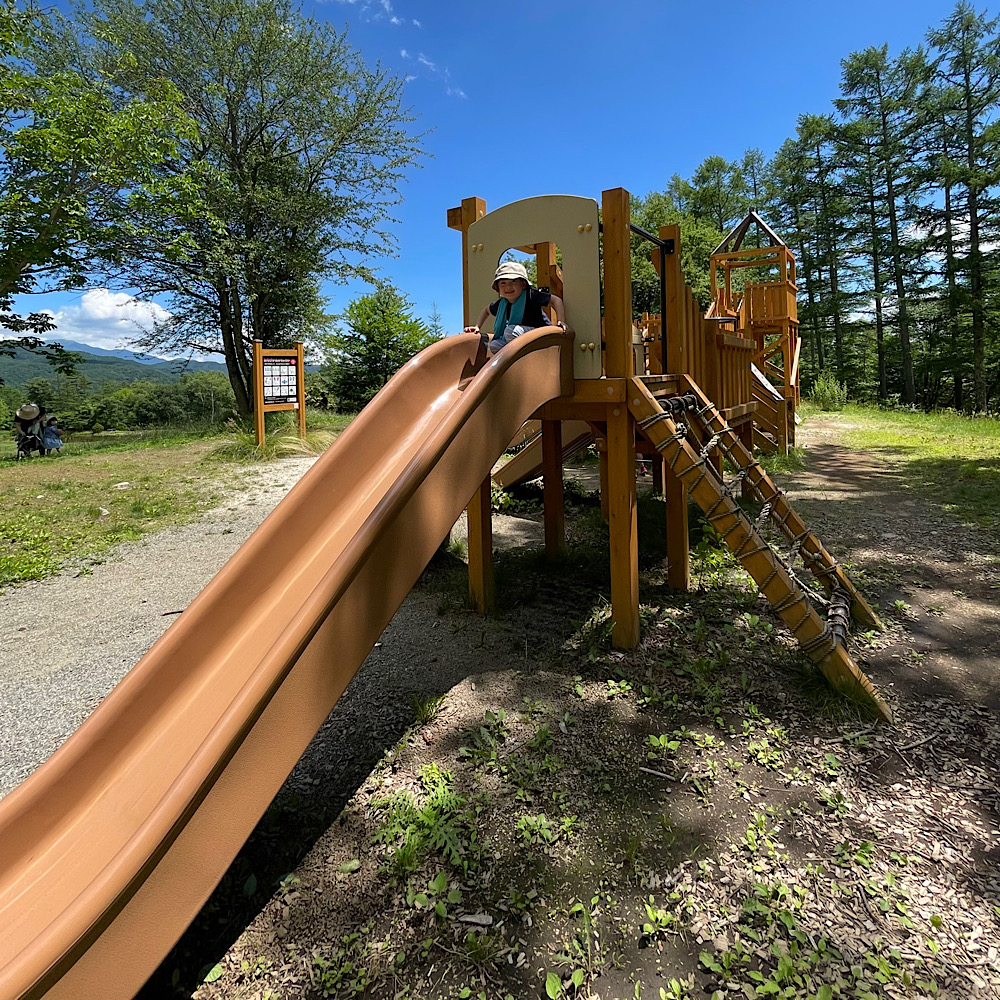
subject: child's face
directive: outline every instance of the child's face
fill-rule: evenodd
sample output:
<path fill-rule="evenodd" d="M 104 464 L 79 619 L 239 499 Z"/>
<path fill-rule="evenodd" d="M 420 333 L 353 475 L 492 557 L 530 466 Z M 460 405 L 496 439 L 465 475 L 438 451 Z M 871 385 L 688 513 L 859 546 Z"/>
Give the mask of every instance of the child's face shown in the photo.
<path fill-rule="evenodd" d="M 502 278 L 498 280 L 498 290 L 501 296 L 512 303 L 518 298 L 526 286 L 524 280 L 519 278 L 511 279 Z"/>

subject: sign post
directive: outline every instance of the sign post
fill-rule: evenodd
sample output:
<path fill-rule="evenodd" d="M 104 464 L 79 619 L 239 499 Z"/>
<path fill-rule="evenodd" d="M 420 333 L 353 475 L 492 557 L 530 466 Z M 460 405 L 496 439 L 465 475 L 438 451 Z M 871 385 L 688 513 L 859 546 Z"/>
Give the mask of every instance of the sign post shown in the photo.
<path fill-rule="evenodd" d="M 299 437 L 306 436 L 305 417 L 304 355 L 302 342 L 296 342 L 294 349 L 264 349 L 261 340 L 255 340 L 253 351 L 254 385 L 254 412 L 256 443 L 263 445 L 265 434 L 264 413 L 285 410 L 298 410 Z"/>

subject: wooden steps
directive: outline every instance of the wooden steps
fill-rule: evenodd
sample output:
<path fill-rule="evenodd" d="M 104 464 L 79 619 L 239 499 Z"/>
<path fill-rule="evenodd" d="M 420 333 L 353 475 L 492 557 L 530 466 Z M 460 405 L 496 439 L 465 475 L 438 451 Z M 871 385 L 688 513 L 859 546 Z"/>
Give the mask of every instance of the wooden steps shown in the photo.
<path fill-rule="evenodd" d="M 630 379 L 629 407 L 643 434 L 653 443 L 713 526 L 740 561 L 803 648 L 835 689 L 865 702 L 882 720 L 891 721 L 890 709 L 812 605 L 806 593 L 726 490 L 707 455 L 716 445 L 732 458 L 736 466 L 747 471 L 744 479 L 771 507 L 771 518 L 787 536 L 790 531 L 806 564 L 830 593 L 839 585 L 850 595 L 854 617 L 870 627 L 881 627 L 877 617 L 813 534 L 807 530 L 787 501 L 693 381 L 685 377 L 697 414 L 711 438 L 700 455 L 688 441 L 686 428 L 679 425 L 637 378 Z"/>

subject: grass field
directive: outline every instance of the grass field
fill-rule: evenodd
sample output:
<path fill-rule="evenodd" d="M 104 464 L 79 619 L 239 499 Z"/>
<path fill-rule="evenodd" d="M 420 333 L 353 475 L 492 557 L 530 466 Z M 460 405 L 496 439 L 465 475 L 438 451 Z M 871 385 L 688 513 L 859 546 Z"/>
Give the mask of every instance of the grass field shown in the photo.
<path fill-rule="evenodd" d="M 319 415 L 310 421 L 307 438 L 301 442 L 288 423 L 276 422 L 263 447 L 257 447 L 252 435 L 238 428 L 181 430 L 169 428 L 144 431 L 67 435 L 63 454 L 15 462 L 12 444 L 0 464 L 0 586 L 41 579 L 69 565 L 82 574 L 112 546 L 164 527 L 189 521 L 219 501 L 222 481 L 232 480 L 232 464 L 267 460 L 289 454 L 315 454 L 325 450 L 352 417 Z"/>
<path fill-rule="evenodd" d="M 919 489 L 959 517 L 963 522 L 989 528 L 1000 527 L 1000 420 L 984 417 L 972 418 L 945 411 L 931 413 L 883 410 L 850 404 L 845 409 L 829 415 L 838 421 L 840 441 L 855 449 L 878 452 L 895 464 L 905 466 L 913 488 Z M 823 419 L 826 413 L 805 403 L 800 412 L 807 418 Z"/>

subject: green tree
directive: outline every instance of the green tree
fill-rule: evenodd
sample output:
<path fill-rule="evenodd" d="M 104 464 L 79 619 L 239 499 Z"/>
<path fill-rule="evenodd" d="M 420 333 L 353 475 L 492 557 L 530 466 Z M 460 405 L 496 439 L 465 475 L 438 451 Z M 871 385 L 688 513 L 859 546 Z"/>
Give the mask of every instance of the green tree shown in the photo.
<path fill-rule="evenodd" d="M 52 329 L 51 317 L 44 313 L 17 314 L 13 309 L 14 295 L 83 286 L 95 244 L 104 243 L 113 223 L 108 209 L 122 191 L 133 191 L 152 181 L 154 168 L 174 151 L 176 136 L 190 130 L 190 122 L 179 106 L 179 93 L 169 84 L 154 78 L 142 100 L 121 100 L 116 90 L 120 67 L 110 64 L 104 76 L 87 79 L 68 65 L 57 70 L 45 67 L 53 40 L 50 18 L 31 7 L 21 11 L 12 0 L 0 0 L 0 327 L 20 336 L 0 343 L 0 353 L 10 356 L 15 345 L 40 353 L 60 371 L 69 371 L 81 359 L 57 345 L 44 345 L 36 336 Z"/>
<path fill-rule="evenodd" d="M 338 410 L 348 412 L 360 410 L 388 381 L 403 364 L 435 339 L 422 321 L 411 316 L 412 307 L 407 298 L 389 284 L 383 284 L 374 292 L 352 301 L 340 319 L 343 324 L 328 340 L 324 373 L 337 401 Z"/>
<path fill-rule="evenodd" d="M 445 335 L 445 331 L 441 316 L 436 302 L 432 301 L 431 307 L 431 311 L 428 318 L 428 332 L 434 339 L 439 339 Z"/>
<path fill-rule="evenodd" d="M 85 54 L 94 73 L 116 58 L 120 48 L 129 52 L 130 70 L 118 84 L 127 98 L 143 99 L 154 80 L 166 76 L 177 88 L 198 128 L 161 172 L 161 186 L 135 205 L 113 249 L 121 266 L 120 277 L 147 296 L 165 296 L 173 318 L 138 342 L 147 349 L 197 347 L 224 357 L 239 413 L 252 410 L 252 342 L 256 337 L 272 348 L 312 336 L 323 326 L 321 283 L 370 276 L 367 260 L 392 252 L 395 243 L 387 227 L 404 173 L 420 155 L 419 140 L 407 130 L 412 118 L 402 106 L 403 81 L 378 68 L 370 70 L 347 42 L 346 34 L 307 18 L 289 0 L 98 0 L 80 18 L 91 38 Z M 75 50 L 68 32 L 61 47 L 67 55 Z"/>
<path fill-rule="evenodd" d="M 800 328 L 806 348 L 810 368 L 815 374 L 823 371 L 826 365 L 825 348 L 821 327 L 820 278 L 815 241 L 815 210 L 808 175 L 808 152 L 800 138 L 785 140 L 768 167 L 768 187 L 772 194 L 769 215 L 774 219 L 788 244 L 796 255 L 799 293 L 804 292 L 806 301 L 799 311 Z"/>
<path fill-rule="evenodd" d="M 180 379 L 177 390 L 188 421 L 196 422 L 203 421 L 214 423 L 229 419 L 235 412 L 235 398 L 229 380 L 221 371 L 197 371 L 183 374 Z"/>
<path fill-rule="evenodd" d="M 839 152 L 837 148 L 838 134 L 831 116 L 805 115 L 799 117 L 797 133 L 805 158 L 807 188 L 810 193 L 815 242 L 814 265 L 820 274 L 825 275 L 822 316 L 832 334 L 837 380 L 848 383 L 846 338 L 844 316 L 850 305 L 850 298 L 842 287 L 843 274 L 850 247 L 846 237 L 845 220 L 849 211 L 835 164 Z"/>
<path fill-rule="evenodd" d="M 876 353 L 876 398 L 883 402 L 888 395 L 887 354 L 885 339 L 885 300 L 886 258 L 888 253 L 889 237 L 886 220 L 880 214 L 880 182 L 875 156 L 877 137 L 872 121 L 859 120 L 850 122 L 840 128 L 838 146 L 842 158 L 844 194 L 853 208 L 848 219 L 847 237 L 854 249 L 859 290 L 864 298 L 870 298 L 874 326 Z M 865 308 L 859 303 L 855 309 Z"/>
<path fill-rule="evenodd" d="M 679 225 L 681 229 L 681 250 L 682 268 L 686 282 L 704 308 L 710 300 L 709 257 L 723 236 L 710 221 L 681 213 L 669 188 L 667 192 L 654 192 L 631 199 L 631 222 L 657 236 L 659 227 L 667 225 Z M 632 255 L 633 309 L 636 316 L 645 312 L 660 313 L 660 280 L 652 260 L 652 254 L 657 251 L 653 244 L 633 234 L 631 242 Z"/>
<path fill-rule="evenodd" d="M 847 119 L 871 122 L 874 136 L 873 152 L 880 184 L 880 210 L 889 220 L 889 260 L 895 293 L 896 326 L 898 331 L 902 372 L 902 399 L 911 404 L 916 400 L 911 332 L 909 288 L 920 253 L 919 241 L 906 232 L 918 194 L 919 177 L 915 168 L 917 135 L 922 122 L 918 95 L 929 74 L 922 50 L 904 52 L 895 60 L 889 60 L 887 45 L 852 54 L 842 62 L 841 98 L 834 103 Z"/>
<path fill-rule="evenodd" d="M 50 410 L 54 407 L 57 396 L 56 388 L 51 380 L 43 377 L 36 377 L 29 380 L 23 385 L 22 392 L 26 401 L 33 402 Z"/>
<path fill-rule="evenodd" d="M 746 215 L 747 207 L 747 186 L 739 163 L 726 161 L 722 156 L 713 155 L 706 158 L 696 169 L 690 183 L 693 190 L 691 201 L 694 215 L 709 220 L 720 232 L 727 232 Z"/>
<path fill-rule="evenodd" d="M 1000 38 L 997 34 L 998 21 L 978 15 L 970 3 L 960 0 L 939 29 L 928 32 L 928 41 L 937 53 L 933 65 L 936 75 L 936 106 L 950 141 L 940 148 L 939 168 L 947 197 L 947 248 L 951 250 L 949 275 L 957 271 L 967 290 L 972 340 L 973 397 L 977 411 L 986 407 L 986 277 L 996 251 L 986 252 L 987 243 L 995 244 L 999 231 L 996 221 L 1000 203 L 991 191 L 1000 181 L 1000 123 L 996 113 L 1000 98 Z M 955 241 L 954 218 L 958 212 L 968 233 L 961 259 L 953 251 Z M 954 286 L 949 288 L 949 301 L 954 301 Z"/>

